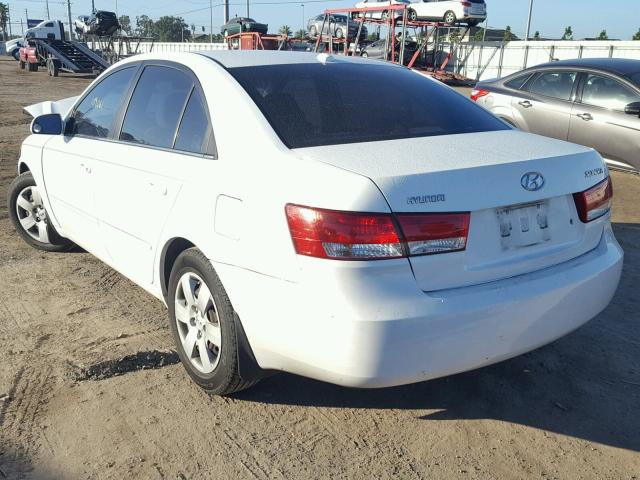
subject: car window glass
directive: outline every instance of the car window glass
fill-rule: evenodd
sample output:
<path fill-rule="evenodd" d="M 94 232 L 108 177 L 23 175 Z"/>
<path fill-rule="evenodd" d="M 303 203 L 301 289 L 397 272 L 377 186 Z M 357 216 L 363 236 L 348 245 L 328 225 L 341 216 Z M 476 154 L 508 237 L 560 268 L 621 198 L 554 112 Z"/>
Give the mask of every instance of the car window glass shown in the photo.
<path fill-rule="evenodd" d="M 533 79 L 527 86 L 527 90 L 533 93 L 563 100 L 570 100 L 571 94 L 577 73 L 575 72 L 559 72 L 553 71 L 540 74 Z"/>
<path fill-rule="evenodd" d="M 46 22 L 45 27 L 53 27 L 54 24 L 51 22 L 47 23 Z"/>
<path fill-rule="evenodd" d="M 605 108 L 624 111 L 625 106 L 631 103 L 640 101 L 640 96 L 614 79 L 598 75 L 589 74 L 584 85 L 582 97 L 582 103 Z"/>
<path fill-rule="evenodd" d="M 179 128 L 174 148 L 180 150 L 195 153 L 205 153 L 209 136 L 209 124 L 206 112 L 206 107 L 199 92 L 195 88 L 188 102 L 182 119 Z"/>
<path fill-rule="evenodd" d="M 73 135 L 78 134 L 98 138 L 105 138 L 109 136 L 115 116 L 120 107 L 122 99 L 136 70 L 134 67 L 120 70 L 111 74 L 94 87 L 74 110 L 70 124 L 70 129 L 67 133 Z"/>
<path fill-rule="evenodd" d="M 120 140 L 160 147 L 172 148 L 174 137 L 183 108 L 192 87 L 192 81 L 185 73 L 174 68 L 158 66 L 147 66 L 143 72 L 136 86 L 126 113 L 120 136 Z"/>
<path fill-rule="evenodd" d="M 522 75 L 511 80 L 505 83 L 505 85 L 509 88 L 520 90 L 522 87 L 530 77 L 530 73 L 526 75 Z"/>

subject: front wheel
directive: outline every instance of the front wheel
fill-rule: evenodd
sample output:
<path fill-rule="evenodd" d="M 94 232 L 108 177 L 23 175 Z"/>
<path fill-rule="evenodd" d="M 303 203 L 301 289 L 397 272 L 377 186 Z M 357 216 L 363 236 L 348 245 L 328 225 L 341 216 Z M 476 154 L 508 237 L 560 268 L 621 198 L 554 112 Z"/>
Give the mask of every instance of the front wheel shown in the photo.
<path fill-rule="evenodd" d="M 365 58 L 369 58 L 367 57 L 369 56 L 367 52 L 366 51 L 362 53 L 361 56 Z"/>
<path fill-rule="evenodd" d="M 191 248 L 178 255 L 170 276 L 167 301 L 170 319 L 170 326 L 181 362 L 194 382 L 210 394 L 227 395 L 252 386 L 260 379 L 256 375 L 245 379 L 240 374 L 240 349 L 239 340 L 242 333 L 238 331 L 233 307 L 222 284 L 211 263 L 199 249 Z M 247 367 L 258 369 L 256 364 Z M 243 364 L 243 369 L 248 365 Z"/>
<path fill-rule="evenodd" d="M 452 11 L 447 11 L 444 16 L 443 19 L 446 24 L 451 26 L 456 24 L 457 18 L 454 12 Z"/>
<path fill-rule="evenodd" d="M 343 38 L 344 34 L 343 30 L 341 28 L 337 28 L 335 31 L 335 34 L 336 38 L 340 39 Z"/>
<path fill-rule="evenodd" d="M 416 21 L 418 20 L 418 16 L 416 11 L 413 9 L 409 9 L 408 16 L 409 14 L 409 19 L 412 21 Z"/>
<path fill-rule="evenodd" d="M 26 243 L 37 249 L 52 252 L 68 251 L 75 246 L 72 242 L 60 236 L 52 225 L 43 203 L 41 193 L 30 172 L 26 172 L 16 177 L 9 187 L 8 202 L 9 215 L 16 230 Z"/>

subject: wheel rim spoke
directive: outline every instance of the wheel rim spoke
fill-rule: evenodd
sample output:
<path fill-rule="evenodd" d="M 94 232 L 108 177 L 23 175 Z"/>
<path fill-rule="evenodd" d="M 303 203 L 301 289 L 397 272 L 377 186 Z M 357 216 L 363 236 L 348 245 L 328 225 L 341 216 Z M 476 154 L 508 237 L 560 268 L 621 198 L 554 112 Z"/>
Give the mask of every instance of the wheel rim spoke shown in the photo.
<path fill-rule="evenodd" d="M 31 215 L 30 211 L 26 217 L 20 219 L 20 222 L 22 226 L 25 230 L 29 230 L 30 229 L 36 224 L 36 221 L 32 214 Z"/>
<path fill-rule="evenodd" d="M 195 298 L 193 288 L 190 275 L 184 275 L 182 278 L 181 283 L 183 294 L 187 304 L 187 306 L 191 306 L 195 304 Z"/>
<path fill-rule="evenodd" d="M 208 324 L 206 330 L 205 339 L 215 346 L 219 348 L 221 347 L 221 332 L 219 327 L 212 324 Z"/>
<path fill-rule="evenodd" d="M 37 206 L 43 206 L 43 202 L 38 190 L 36 187 L 32 187 L 31 191 L 34 205 Z"/>
<path fill-rule="evenodd" d="M 188 333 L 184 338 L 182 344 L 186 355 L 189 359 L 193 358 L 197 341 L 197 329 L 189 329 Z"/>
<path fill-rule="evenodd" d="M 204 371 L 211 371 L 213 368 L 213 362 L 212 355 L 211 351 L 207 348 L 206 341 L 203 337 L 199 339 L 197 343 L 201 363 Z"/>
<path fill-rule="evenodd" d="M 37 224 L 38 234 L 38 240 L 44 243 L 49 243 L 49 238 L 47 225 L 45 221 L 41 221 Z"/>
<path fill-rule="evenodd" d="M 182 300 L 176 299 L 175 302 L 175 315 L 177 320 L 183 323 L 188 325 L 190 320 L 190 310 L 188 305 L 184 305 Z"/>
<path fill-rule="evenodd" d="M 199 310 L 203 315 L 206 314 L 208 305 L 211 299 L 211 294 L 209 289 L 205 283 L 201 282 L 198 293 L 197 302 L 197 306 Z"/>
<path fill-rule="evenodd" d="M 27 211 L 30 211 L 34 206 L 31 202 L 21 195 L 19 195 L 17 201 L 17 205 L 23 209 Z"/>

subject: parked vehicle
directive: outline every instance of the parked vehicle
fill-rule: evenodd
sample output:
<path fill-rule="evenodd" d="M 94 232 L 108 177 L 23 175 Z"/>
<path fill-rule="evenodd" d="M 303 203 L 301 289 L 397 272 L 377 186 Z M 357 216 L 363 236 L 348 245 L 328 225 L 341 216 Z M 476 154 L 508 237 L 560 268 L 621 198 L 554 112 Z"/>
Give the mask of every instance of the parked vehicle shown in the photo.
<path fill-rule="evenodd" d="M 360 23 L 350 18 L 346 15 L 342 15 L 334 14 L 329 16 L 328 21 L 325 21 L 325 14 L 320 14 L 308 20 L 307 29 L 311 38 L 317 38 L 318 32 L 322 31 L 323 35 L 329 35 L 329 31 L 332 37 L 343 38 L 348 34 L 348 38 L 355 38 L 358 33 Z M 362 25 L 361 30 L 361 38 L 366 38 L 368 31 L 366 26 Z"/>
<path fill-rule="evenodd" d="M 74 22 L 74 25 L 76 33 L 81 36 L 85 35 L 110 36 L 116 33 L 121 28 L 116 14 L 112 12 L 100 10 L 91 15 L 84 15 L 78 16 Z"/>
<path fill-rule="evenodd" d="M 483 81 L 477 84 L 471 98 L 478 103 L 519 129 L 592 147 L 599 151 L 609 165 L 620 168 L 640 170 L 640 60 L 603 58 L 559 61 L 540 65 L 497 80 Z"/>
<path fill-rule="evenodd" d="M 363 48 L 361 55 L 372 59 L 387 60 L 391 60 L 390 56 L 386 57 L 386 52 L 392 48 L 387 46 L 387 40 L 383 38 L 373 42 Z M 407 65 L 419 47 L 415 41 L 405 40 L 404 59 L 403 64 Z M 401 41 L 397 41 L 395 44 L 395 53 L 398 63 L 401 52 Z"/>
<path fill-rule="evenodd" d="M 221 27 L 221 33 L 225 37 L 243 32 L 256 32 L 264 34 L 267 34 L 269 25 L 257 22 L 253 19 L 248 17 L 234 17 Z"/>
<path fill-rule="evenodd" d="M 25 45 L 24 38 L 18 38 L 14 39 L 5 42 L 5 51 L 6 55 L 12 56 L 18 62 L 20 57 L 19 54 L 19 49 Z"/>
<path fill-rule="evenodd" d="M 36 26 L 28 29 L 25 32 L 25 40 L 34 39 L 65 40 L 64 30 L 64 26 L 62 22 L 58 20 L 48 20 L 40 23 Z"/>
<path fill-rule="evenodd" d="M 516 356 L 552 341 L 579 327 L 608 305 L 620 279 L 623 255 L 610 225 L 611 182 L 601 157 L 591 149 L 518 131 L 444 85 L 401 66 L 359 58 L 297 52 L 249 51 L 138 54 L 115 64 L 94 81 L 80 97 L 60 102 L 45 102 L 26 108 L 35 118 L 21 150 L 17 177 L 9 188 L 9 214 L 19 234 L 30 246 L 58 252 L 79 244 L 167 304 L 177 351 L 192 380 L 211 393 L 226 394 L 251 385 L 266 371 L 286 371 L 351 387 L 380 387 L 410 383 L 464 371 Z"/>
<path fill-rule="evenodd" d="M 419 0 L 412 3 L 408 13 L 411 20 L 441 21 L 449 25 L 454 25 L 458 23 L 464 23 L 470 26 L 474 26 L 486 20 L 487 15 L 486 4 L 484 0 Z"/>
<path fill-rule="evenodd" d="M 410 5 L 410 0 L 385 0 L 379 1 L 373 0 L 371 1 L 367 0 L 363 0 L 355 5 L 356 8 L 360 8 L 373 7 L 381 8 L 383 9 L 375 12 L 367 13 L 366 16 L 368 18 L 379 19 L 385 19 L 389 17 L 389 11 L 382 8 L 386 7 L 392 5 Z M 395 13 L 396 18 L 399 18 L 403 16 L 403 10 L 396 10 Z M 365 16 L 363 13 L 359 16 Z"/>

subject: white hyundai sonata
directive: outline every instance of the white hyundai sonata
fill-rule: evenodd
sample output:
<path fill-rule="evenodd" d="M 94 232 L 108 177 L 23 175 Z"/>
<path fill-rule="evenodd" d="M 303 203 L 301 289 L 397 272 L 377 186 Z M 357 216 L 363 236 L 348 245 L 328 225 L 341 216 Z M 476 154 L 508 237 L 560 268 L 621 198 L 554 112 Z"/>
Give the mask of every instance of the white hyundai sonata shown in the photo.
<path fill-rule="evenodd" d="M 166 303 L 179 356 L 192 379 L 210 393 L 226 394 L 251 385 L 267 372 L 286 371 L 345 386 L 382 387 L 417 382 L 491 364 L 545 345 L 582 325 L 606 307 L 618 286 L 624 256 L 610 226 L 611 181 L 601 157 L 592 149 L 517 131 L 451 89 L 403 67 L 364 59 L 289 52 L 218 52 L 139 55 L 117 63 L 96 79 L 80 97 L 27 107 L 35 117 L 20 154 L 19 175 L 10 186 L 9 212 L 19 234 L 32 246 L 53 252 L 81 246 Z"/>

